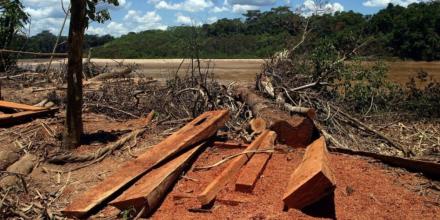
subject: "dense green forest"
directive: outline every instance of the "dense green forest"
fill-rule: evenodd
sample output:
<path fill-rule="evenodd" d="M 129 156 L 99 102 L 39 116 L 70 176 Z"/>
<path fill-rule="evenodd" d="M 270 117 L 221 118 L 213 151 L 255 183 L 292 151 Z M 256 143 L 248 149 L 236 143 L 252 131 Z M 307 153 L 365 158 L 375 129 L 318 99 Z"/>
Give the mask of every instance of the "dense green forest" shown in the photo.
<path fill-rule="evenodd" d="M 21 50 L 28 51 L 49 53 L 52 52 L 54 46 L 56 41 L 57 36 L 48 31 L 42 31 L 42 32 L 33 36 L 28 38 L 22 35 L 17 35 L 15 40 L 12 43 L 12 48 L 16 50 Z M 93 48 L 101 46 L 115 39 L 113 36 L 107 35 L 100 36 L 96 35 L 90 35 L 86 34 L 84 37 L 84 43 L 83 47 L 88 49 L 89 48 Z M 68 51 L 67 42 L 67 36 L 60 36 L 59 43 L 56 52 L 60 53 L 64 53 Z"/>
<path fill-rule="evenodd" d="M 170 27 L 166 30 L 149 30 L 138 33 L 130 33 L 119 37 L 87 35 L 85 48 L 93 47 L 93 57 L 110 58 L 174 58 L 187 57 L 191 54 L 197 54 L 202 58 L 260 58 L 267 57 L 284 48 L 291 46 L 301 38 L 307 22 L 309 32 L 306 44 L 319 44 L 323 41 L 330 42 L 340 50 L 348 49 L 367 41 L 370 45 L 357 52 L 362 56 L 376 58 L 386 58 L 395 57 L 403 59 L 422 60 L 440 60 L 440 1 L 435 1 L 427 3 L 413 3 L 406 8 L 391 4 L 386 8 L 373 15 L 365 15 L 351 11 L 341 12 L 306 18 L 293 12 L 287 7 L 279 7 L 264 12 L 257 10 L 247 12 L 242 19 L 222 19 L 212 24 L 206 24 L 196 27 L 182 26 Z M 27 42 L 25 50 L 50 52 L 56 37 L 47 31 L 20 42 Z M 66 50 L 65 46 L 61 45 L 58 51 L 62 52 Z"/>

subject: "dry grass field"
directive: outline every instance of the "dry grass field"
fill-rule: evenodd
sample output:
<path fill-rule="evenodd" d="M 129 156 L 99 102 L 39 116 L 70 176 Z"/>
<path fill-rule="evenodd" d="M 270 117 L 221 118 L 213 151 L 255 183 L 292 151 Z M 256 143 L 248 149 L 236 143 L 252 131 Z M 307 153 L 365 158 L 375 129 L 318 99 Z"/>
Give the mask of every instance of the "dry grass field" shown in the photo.
<path fill-rule="evenodd" d="M 205 71 L 209 65 L 209 70 L 214 72 L 216 77 L 223 81 L 252 82 L 264 63 L 264 59 L 217 59 L 213 60 L 202 60 L 202 67 Z M 126 64 L 135 64 L 139 65 L 138 73 L 147 76 L 160 79 L 168 77 L 174 73 L 181 63 L 182 59 L 119 59 L 115 60 L 109 59 L 92 59 L 92 62 L 102 65 L 117 66 L 117 62 L 123 62 Z M 440 81 L 440 62 L 427 62 L 405 61 L 397 61 L 393 62 L 386 62 L 389 68 L 389 78 L 396 82 L 403 83 L 408 81 L 410 77 L 414 76 L 418 71 L 423 70 L 427 72 L 432 76 L 434 80 Z M 19 65 L 34 65 L 46 63 L 48 61 L 41 61 L 29 60 L 27 61 L 21 61 Z M 191 65 L 190 60 L 185 60 L 181 67 L 180 73 L 184 73 Z M 66 61 L 64 60 L 58 60 L 58 63 Z M 56 63 L 54 66 L 58 66 Z"/>

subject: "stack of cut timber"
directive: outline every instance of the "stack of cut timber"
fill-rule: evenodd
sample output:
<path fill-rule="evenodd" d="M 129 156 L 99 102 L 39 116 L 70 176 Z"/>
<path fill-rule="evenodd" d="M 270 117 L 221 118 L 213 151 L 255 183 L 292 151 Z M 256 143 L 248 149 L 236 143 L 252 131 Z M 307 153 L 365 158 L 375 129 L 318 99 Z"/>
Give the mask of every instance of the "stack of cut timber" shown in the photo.
<path fill-rule="evenodd" d="M 3 125 L 15 123 L 26 119 L 43 116 L 51 112 L 56 109 L 51 109 L 42 107 L 38 107 L 24 104 L 17 103 L 5 101 L 0 101 L 0 108 L 5 109 L 16 111 L 14 113 L 6 114 L 0 114 L 0 125 Z"/>
<path fill-rule="evenodd" d="M 206 112 L 198 117 L 175 133 L 170 136 L 160 143 L 156 145 L 133 161 L 127 162 L 106 179 L 73 201 L 67 208 L 62 211 L 66 216 L 80 218 L 89 214 L 96 208 L 107 201 L 122 189 L 131 185 L 140 179 L 141 181 L 135 187 L 143 189 L 139 195 L 132 190 L 115 201 L 112 205 L 120 204 L 124 199 L 135 201 L 132 205 L 137 205 L 140 198 L 144 202 L 138 203 L 147 205 L 146 209 L 150 210 L 157 202 L 157 198 L 163 196 L 158 194 L 163 194 L 166 190 L 176 178 L 176 173 L 179 173 L 185 163 L 197 150 L 193 152 L 188 150 L 194 149 L 195 145 L 200 143 L 215 135 L 218 129 L 224 125 L 229 116 L 228 110 Z M 162 165 L 162 167 L 152 172 L 158 165 Z M 144 179 L 141 178 L 148 173 L 150 174 Z M 145 184 L 152 184 L 150 188 L 145 186 Z M 162 178 L 154 181 L 152 178 L 157 178 Z M 148 195 L 140 195 L 143 193 L 148 193 Z M 184 151 L 188 151 L 182 155 Z"/>
<path fill-rule="evenodd" d="M 293 173 L 291 177 L 286 191 L 283 198 L 284 203 L 287 208 L 303 209 L 303 208 L 316 202 L 333 192 L 335 188 L 335 179 L 333 174 L 328 165 L 328 153 L 324 137 L 321 137 L 307 147 L 302 163 L 299 166 Z"/>

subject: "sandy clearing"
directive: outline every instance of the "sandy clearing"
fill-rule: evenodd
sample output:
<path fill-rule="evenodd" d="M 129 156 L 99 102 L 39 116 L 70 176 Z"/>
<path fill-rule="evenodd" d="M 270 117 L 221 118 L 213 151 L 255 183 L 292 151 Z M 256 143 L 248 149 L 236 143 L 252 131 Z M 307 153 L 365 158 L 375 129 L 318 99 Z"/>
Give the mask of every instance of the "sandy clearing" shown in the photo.
<path fill-rule="evenodd" d="M 263 59 L 203 59 L 201 61 L 202 71 L 207 71 L 207 66 L 211 72 L 213 70 L 217 78 L 226 81 L 251 82 L 254 80 L 256 74 L 260 72 L 265 60 Z M 110 67 L 117 67 L 118 63 L 123 62 L 126 64 L 136 64 L 140 66 L 137 73 L 154 78 L 166 78 L 173 74 L 179 66 L 182 61 L 182 59 L 103 59 L 92 59 L 92 62 L 101 65 L 107 65 Z M 406 61 L 396 61 L 394 62 L 386 62 L 390 71 L 389 78 L 396 82 L 403 83 L 408 82 L 409 78 L 416 75 L 418 71 L 423 70 L 429 73 L 433 79 L 440 81 L 440 61 L 432 62 Z M 21 60 L 18 65 L 25 66 L 35 66 L 39 64 L 47 64 L 48 60 Z M 186 72 L 191 65 L 191 61 L 187 59 L 181 66 L 181 73 Z M 66 59 L 58 59 L 53 66 L 59 66 L 60 63 L 66 62 Z"/>

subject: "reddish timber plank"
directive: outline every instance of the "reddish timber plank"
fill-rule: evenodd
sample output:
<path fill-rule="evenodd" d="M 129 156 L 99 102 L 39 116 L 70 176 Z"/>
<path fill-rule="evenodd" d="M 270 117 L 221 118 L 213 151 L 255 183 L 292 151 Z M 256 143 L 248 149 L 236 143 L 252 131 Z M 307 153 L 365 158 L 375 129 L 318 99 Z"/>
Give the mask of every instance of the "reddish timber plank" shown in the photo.
<path fill-rule="evenodd" d="M 138 212 L 143 209 L 144 209 L 142 216 L 147 217 L 155 208 L 159 206 L 161 201 L 166 195 L 169 190 L 174 184 L 187 166 L 190 160 L 194 157 L 204 144 L 204 143 L 195 147 L 187 152 L 172 160 L 162 166 L 155 169 L 148 173 L 140 179 L 132 186 L 120 196 L 108 204 L 116 207 L 121 210 L 127 210 L 133 208 Z"/>
<path fill-rule="evenodd" d="M 14 109 L 29 111 L 38 111 L 45 110 L 48 109 L 43 107 L 39 107 L 23 104 L 6 101 L 4 101 L 0 100 L 0 107 Z"/>
<path fill-rule="evenodd" d="M 302 163 L 299 166 L 293 173 L 291 177 L 286 191 L 283 198 L 284 203 L 287 208 L 301 209 L 318 201 L 327 195 L 334 191 L 336 185 L 334 176 L 328 165 L 328 152 L 326 147 L 325 138 L 321 137 L 307 147 Z"/>
<path fill-rule="evenodd" d="M 213 180 L 205 189 L 202 193 L 198 195 L 197 199 L 201 202 L 202 206 L 209 204 L 210 202 L 214 200 L 218 193 L 240 170 L 243 165 L 248 161 L 250 157 L 252 157 L 253 153 L 247 153 L 233 159 L 229 164 L 222 172 L 222 173 Z M 269 133 L 268 129 L 261 134 L 248 146 L 244 152 L 258 149 L 262 142 Z"/>
<path fill-rule="evenodd" d="M 182 151 L 187 150 L 192 146 L 213 136 L 217 131 L 228 120 L 229 114 L 229 110 L 214 111 L 206 112 L 198 117 L 164 140 L 134 160 L 127 162 L 118 169 L 113 172 L 113 174 L 97 185 L 81 195 L 62 211 L 63 214 L 70 217 L 83 217 L 89 214 L 94 208 L 103 203 L 122 188 L 132 183 L 144 175 L 161 162 L 168 159 Z"/>
<path fill-rule="evenodd" d="M 45 109 L 47 110 L 33 111 L 26 111 L 10 114 L 0 114 L 0 126 L 2 125 L 15 123 L 20 121 L 23 120 L 35 117 L 40 117 L 46 114 L 53 112 L 56 109 Z"/>
<path fill-rule="evenodd" d="M 236 182 L 235 189 L 237 191 L 251 193 L 257 181 L 264 170 L 267 163 L 271 157 L 271 153 L 260 153 L 253 156 L 242 170 Z M 276 132 L 270 131 L 261 144 L 259 149 L 274 149 L 274 144 L 276 137 Z"/>

